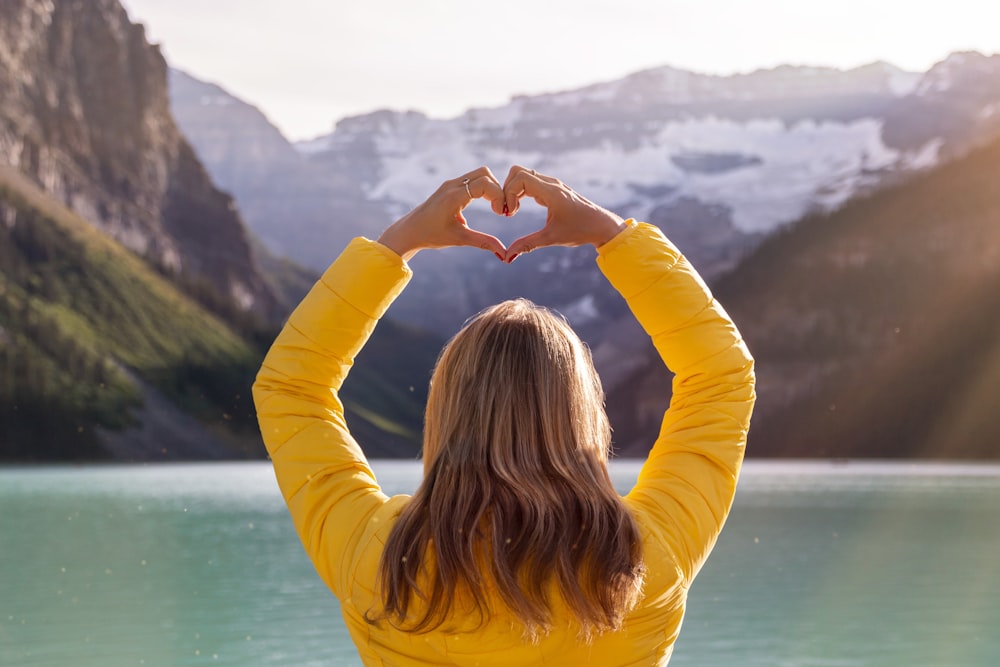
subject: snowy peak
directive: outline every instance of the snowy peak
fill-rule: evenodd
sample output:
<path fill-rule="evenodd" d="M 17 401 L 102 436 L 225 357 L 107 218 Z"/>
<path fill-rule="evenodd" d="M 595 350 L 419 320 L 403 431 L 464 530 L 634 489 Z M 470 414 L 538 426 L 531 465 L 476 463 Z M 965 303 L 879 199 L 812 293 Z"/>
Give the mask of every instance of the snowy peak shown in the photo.
<path fill-rule="evenodd" d="M 919 160 L 924 166 L 961 155 L 969 150 L 990 140 L 1000 132 L 1000 116 L 994 112 L 1000 107 L 1000 54 L 989 56 L 976 52 L 954 53 L 928 70 L 920 79 L 910 94 L 900 98 L 884 111 L 885 125 L 883 135 L 888 146 L 905 151 L 921 151 L 926 155 L 934 153 L 933 160 Z"/>
<path fill-rule="evenodd" d="M 384 202 L 393 210 L 414 204 L 442 178 L 480 164 L 530 163 L 576 181 L 602 203 L 642 215 L 656 207 L 688 196 L 725 205 L 738 229 L 764 232 L 814 209 L 834 207 L 893 171 L 932 167 L 951 144 L 963 145 L 967 117 L 1000 122 L 1000 95 L 994 94 L 1000 80 L 1000 58 L 968 53 L 951 56 L 925 74 L 909 72 L 882 61 L 848 70 L 788 65 L 729 76 L 708 75 L 665 66 L 641 71 L 623 78 L 566 91 L 518 97 L 500 108 L 472 109 L 454 119 L 432 119 L 421 113 L 383 110 L 342 120 L 333 134 L 299 147 L 326 165 L 350 164 L 365 176 L 359 183 L 370 199 Z M 972 105 L 955 106 L 926 118 L 926 90 L 975 90 Z"/>
<path fill-rule="evenodd" d="M 727 101 L 756 101 L 821 96 L 885 95 L 899 96 L 910 93 L 922 75 L 905 71 L 887 63 L 879 62 L 846 71 L 832 68 L 788 65 L 728 76 L 701 74 L 667 66 L 640 71 L 616 81 L 601 83 L 574 90 L 529 97 L 521 96 L 514 100 L 561 106 L 577 106 L 585 104 L 678 105 Z"/>
<path fill-rule="evenodd" d="M 948 58 L 932 67 L 921 79 L 914 92 L 918 96 L 933 96 L 946 93 L 973 92 L 991 92 L 995 96 L 1000 97 L 1000 53 L 989 56 L 976 52 L 961 52 L 952 54 Z M 993 80 L 994 86 L 987 86 L 987 91 L 982 90 L 984 80 Z"/>
<path fill-rule="evenodd" d="M 883 120 L 878 114 L 913 86 L 916 76 L 883 62 L 847 71 L 825 68 L 786 66 L 727 77 L 701 74 L 665 67 L 641 71 L 620 80 L 557 93 L 518 97 L 505 107 L 473 109 L 454 119 L 433 119 L 416 112 L 381 111 L 340 121 L 332 135 L 311 142 L 303 152 L 330 167 L 350 165 L 368 199 L 382 203 L 392 214 L 404 213 L 444 178 L 479 165 L 533 164 L 585 189 L 590 197 L 625 214 L 641 217 L 691 199 L 724 207 L 733 228 L 748 233 L 767 232 L 816 208 L 834 208 L 890 171 L 933 164 L 937 150 L 913 154 L 886 146 L 882 138 Z"/>
<path fill-rule="evenodd" d="M 383 109 L 371 113 L 352 116 L 342 119 L 335 125 L 335 132 L 351 135 L 363 135 L 367 136 L 395 134 L 419 129 L 429 118 L 423 113 L 415 110 L 399 111 Z"/>
<path fill-rule="evenodd" d="M 833 97 L 871 95 L 899 95 L 899 88 L 904 88 L 906 79 L 920 76 L 905 71 L 888 64 L 879 62 L 849 70 L 842 70 L 826 67 L 797 66 L 785 65 L 770 69 L 758 70 L 745 75 L 732 76 L 733 86 L 738 92 L 738 96 L 744 99 L 766 99 L 804 97 Z"/>

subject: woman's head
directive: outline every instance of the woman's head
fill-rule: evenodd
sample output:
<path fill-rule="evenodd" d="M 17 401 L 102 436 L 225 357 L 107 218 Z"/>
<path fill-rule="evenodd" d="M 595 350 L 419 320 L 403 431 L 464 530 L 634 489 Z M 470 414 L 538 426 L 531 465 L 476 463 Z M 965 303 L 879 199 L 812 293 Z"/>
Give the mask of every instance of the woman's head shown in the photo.
<path fill-rule="evenodd" d="M 563 318 L 522 298 L 495 305 L 471 319 L 443 350 L 433 375 L 427 404 L 423 451 L 425 472 L 429 472 L 439 456 L 447 457 L 450 466 L 461 467 L 471 465 L 489 469 L 501 478 L 519 484 L 541 483 L 550 472 L 570 476 L 579 474 L 582 456 L 593 462 L 606 462 L 610 441 L 610 429 L 604 409 L 604 396 L 587 348 Z"/>
<path fill-rule="evenodd" d="M 522 623 L 529 638 L 550 628 L 557 595 L 580 624 L 582 636 L 617 628 L 637 600 L 643 574 L 638 528 L 610 483 L 607 470 L 610 430 L 603 405 L 603 393 L 588 350 L 563 319 L 523 299 L 496 305 L 473 318 L 443 350 L 433 376 L 427 406 L 424 442 L 425 479 L 392 528 L 379 567 L 385 619 L 415 633 L 444 624 L 457 597 L 471 603 L 484 621 L 502 604 Z"/>

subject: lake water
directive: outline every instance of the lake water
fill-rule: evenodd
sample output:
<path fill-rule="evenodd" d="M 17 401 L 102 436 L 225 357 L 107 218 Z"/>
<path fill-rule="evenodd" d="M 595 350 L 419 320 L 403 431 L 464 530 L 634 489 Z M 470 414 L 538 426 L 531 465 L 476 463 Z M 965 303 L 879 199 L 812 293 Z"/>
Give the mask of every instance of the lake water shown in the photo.
<path fill-rule="evenodd" d="M 209 666 L 344 666 L 360 664 L 340 620 L 337 603 L 319 581 L 298 542 L 267 463 L 0 469 L 0 666 Z M 745 470 L 731 518 L 715 552 L 692 589 L 688 614 L 671 666 L 849 667 L 854 666 L 1000 666 L 1000 466 L 959 466 L 924 464 L 749 463 Z M 376 462 L 374 467 L 387 493 L 411 492 L 421 475 L 417 463 Z M 612 467 L 616 483 L 623 492 L 633 484 L 639 465 L 620 461 Z"/>

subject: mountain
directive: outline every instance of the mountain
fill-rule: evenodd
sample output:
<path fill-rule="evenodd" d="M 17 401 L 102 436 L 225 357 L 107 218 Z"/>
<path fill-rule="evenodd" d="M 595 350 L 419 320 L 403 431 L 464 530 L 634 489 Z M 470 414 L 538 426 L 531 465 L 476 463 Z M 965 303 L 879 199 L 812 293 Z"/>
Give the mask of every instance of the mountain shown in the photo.
<path fill-rule="evenodd" d="M 133 25 L 117 0 L 70 1 L 12 0 L 0 6 L 0 152 L 0 162 L 14 167 L 46 192 L 101 230 L 172 276 L 266 318 L 279 318 L 281 307 L 256 266 L 250 244 L 231 197 L 216 188 L 171 117 L 166 83 L 167 67 L 159 49 L 147 43 L 142 25 Z"/>
<path fill-rule="evenodd" d="M 352 235 L 372 236 L 435 189 L 440 181 L 485 163 L 502 173 L 510 163 L 525 164 L 558 176 L 594 200 L 626 216 L 652 221 L 683 239 L 683 248 L 711 280 L 728 271 L 763 237 L 815 210 L 830 211 L 857 195 L 957 156 L 1000 132 L 1000 56 L 955 54 L 924 73 L 909 73 L 883 62 L 848 70 L 786 66 L 723 78 L 663 67 L 575 90 L 515 98 L 502 107 L 470 110 L 452 119 L 431 119 L 418 112 L 379 111 L 341 120 L 331 134 L 298 145 L 299 159 L 263 114 L 217 87 L 176 72 L 171 77 L 171 98 L 178 120 L 215 178 L 233 193 L 255 232 L 268 244 L 319 271 Z M 595 319 L 613 320 L 619 311 L 585 252 L 561 251 L 560 258 L 542 252 L 526 262 L 534 268 L 498 272 L 474 252 L 458 251 L 415 259 L 419 279 L 393 308 L 393 316 L 447 335 L 475 310 L 516 294 Z M 528 206 L 515 220 L 497 220 L 479 202 L 470 207 L 470 222 L 509 240 L 541 223 L 543 213 Z M 487 271 L 481 283 L 454 282 L 453 275 Z M 600 325 L 587 320 L 595 346 L 607 340 Z M 547 276 L 557 260 L 570 289 Z"/>
<path fill-rule="evenodd" d="M 816 205 L 837 205 L 880 171 L 906 166 L 907 152 L 887 150 L 880 138 L 880 114 L 912 86 L 916 76 L 885 65 L 843 72 L 831 69 L 786 67 L 729 77 L 703 75 L 667 67 L 640 72 L 620 80 L 559 93 L 518 97 L 502 108 L 472 110 L 449 120 L 430 119 L 419 113 L 378 112 L 341 121 L 332 134 L 303 146 L 330 173 L 350 164 L 362 189 L 372 198 L 403 209 L 413 205 L 440 179 L 479 163 L 504 165 L 520 162 L 559 176 L 604 205 L 646 219 L 653 209 L 687 199 L 724 206 L 737 232 L 767 231 L 795 219 Z"/>
<path fill-rule="evenodd" d="M 174 118 L 197 150 L 198 156 L 220 187 L 233 195 L 248 226 L 269 250 L 280 256 L 290 257 L 321 272 L 354 235 L 366 231 L 370 234 L 384 226 L 385 214 L 381 207 L 367 199 L 350 177 L 327 174 L 313 165 L 289 143 L 261 111 L 229 94 L 217 85 L 198 80 L 179 70 L 171 69 L 169 73 L 170 106 Z"/>
<path fill-rule="evenodd" d="M 895 148 L 923 146 L 926 156 L 920 156 L 915 160 L 918 164 L 931 161 L 933 153 L 942 161 L 958 156 L 986 142 L 1000 131 L 1000 54 L 989 57 L 976 52 L 954 53 L 933 67 L 921 77 L 911 94 L 900 99 L 887 110 L 883 136 L 888 146 Z"/>
<path fill-rule="evenodd" d="M 171 94 L 178 119 L 213 175 L 233 193 L 256 231 L 292 257 L 319 269 L 355 234 L 374 235 L 449 178 L 485 163 L 503 176 L 508 164 L 525 164 L 557 176 L 596 201 L 616 211 L 660 225 L 712 283 L 733 270 L 760 242 L 804 216 L 808 219 L 961 156 L 1000 135 L 1000 55 L 955 54 L 923 73 L 906 72 L 884 62 L 848 70 L 789 66 L 724 77 L 663 67 L 575 90 L 515 98 L 500 108 L 472 109 L 452 119 L 433 119 L 414 111 L 379 111 L 341 120 L 331 134 L 298 144 L 298 160 L 264 115 L 215 86 L 175 74 Z M 412 284 L 390 310 L 390 316 L 447 336 L 479 309 L 506 298 L 524 296 L 562 311 L 590 345 L 609 396 L 617 443 L 626 454 L 642 455 L 663 407 L 649 396 L 666 396 L 649 344 L 622 302 L 596 271 L 589 249 L 541 249 L 505 268 L 475 250 L 459 249 L 416 256 Z M 477 202 L 467 210 L 470 223 L 507 241 L 543 224 L 544 212 L 528 203 L 515 219 L 498 219 Z M 320 208 L 283 217 L 269 211 L 261 202 L 290 211 L 310 200 Z M 270 185 L 295 172 L 302 190 Z M 283 155 L 278 168 L 262 157 L 265 144 L 269 153 Z"/>
<path fill-rule="evenodd" d="M 169 113 L 165 62 L 114 0 L 92 2 L 15 0 L 0 4 L 0 232 L 0 460 L 34 461 L 111 459 L 131 461 L 260 457 L 264 455 L 249 394 L 250 384 L 281 319 L 317 276 L 262 247 L 244 227 L 233 199 L 216 187 Z M 364 366 L 349 377 L 342 394 L 351 428 L 373 456 L 415 456 L 429 373 L 442 339 L 405 325 L 385 321 L 371 339 Z"/>
<path fill-rule="evenodd" d="M 1000 246 L 1000 140 L 990 144 L 901 184 L 850 202 L 833 214 L 815 214 L 766 239 L 755 252 L 715 286 L 715 293 L 736 321 L 757 361 L 759 397 L 748 449 L 755 456 L 996 459 L 1000 440 Z M 659 422 L 653 416 L 666 402 L 650 398 L 670 392 L 666 372 L 642 371 L 630 378 L 631 395 L 611 395 L 617 409 L 631 413 L 627 435 L 616 431 L 634 451 L 640 434 L 654 432 Z"/>

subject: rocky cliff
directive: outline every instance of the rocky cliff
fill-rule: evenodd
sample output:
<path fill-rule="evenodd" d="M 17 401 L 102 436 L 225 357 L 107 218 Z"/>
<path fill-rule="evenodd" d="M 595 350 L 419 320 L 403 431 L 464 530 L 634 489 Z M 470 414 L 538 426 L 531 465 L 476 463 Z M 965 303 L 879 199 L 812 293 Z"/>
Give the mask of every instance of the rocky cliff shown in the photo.
<path fill-rule="evenodd" d="M 248 238 L 231 197 L 216 188 L 170 116 L 166 64 L 158 48 L 147 42 L 142 26 L 132 24 L 118 0 L 6 0 L 0 8 L 0 162 L 10 164 L 84 219 L 195 291 L 215 291 L 213 298 L 234 301 L 240 308 L 271 317 L 277 314 L 277 300 L 256 269 Z"/>

